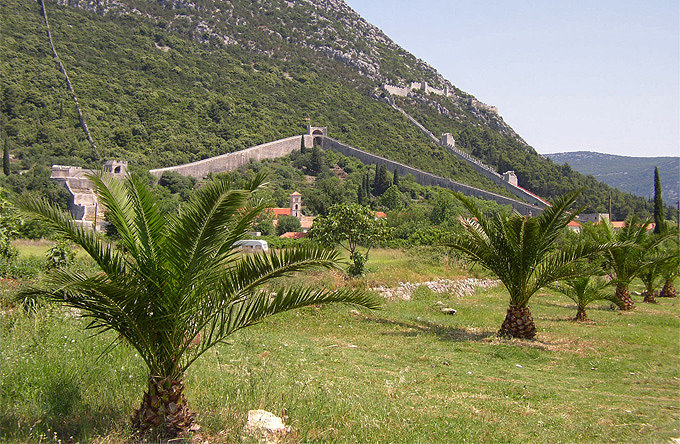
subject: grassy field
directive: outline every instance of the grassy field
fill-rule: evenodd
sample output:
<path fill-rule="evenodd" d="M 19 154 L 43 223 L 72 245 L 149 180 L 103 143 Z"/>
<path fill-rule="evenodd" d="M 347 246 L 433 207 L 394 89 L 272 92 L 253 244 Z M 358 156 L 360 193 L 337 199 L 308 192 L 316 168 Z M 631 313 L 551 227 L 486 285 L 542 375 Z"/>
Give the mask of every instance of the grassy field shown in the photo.
<path fill-rule="evenodd" d="M 381 442 L 667 442 L 680 435 L 680 374 L 678 365 L 679 299 L 660 299 L 657 305 L 642 304 L 636 296 L 637 309 L 625 313 L 594 304 L 589 312 L 590 323 L 573 323 L 575 308 L 569 299 L 543 292 L 530 303 L 539 332 L 536 341 L 506 340 L 494 336 L 505 315 L 508 297 L 502 287 L 479 291 L 467 298 L 435 293 L 421 287 L 410 301 L 386 301 L 383 309 L 371 312 L 338 305 L 306 309 L 277 316 L 253 328 L 238 332 L 191 368 L 187 376 L 188 400 L 197 413 L 201 439 L 211 442 L 240 442 L 247 410 L 262 408 L 284 417 L 294 430 L 293 441 Z M 125 347 L 108 350 L 113 334 L 94 336 L 82 329 L 86 323 L 64 308 L 49 306 L 30 316 L 6 301 L 16 290 L 17 283 L 4 280 L 0 324 L 0 440 L 15 442 L 119 442 L 129 437 L 128 416 L 141 399 L 146 377 L 144 366 L 133 350 Z M 456 262 L 430 254 L 380 250 L 372 253 L 366 280 L 346 282 L 340 274 L 322 273 L 296 277 L 325 285 L 395 285 L 399 282 L 462 277 Z M 439 301 L 458 310 L 456 316 L 441 314 Z"/>

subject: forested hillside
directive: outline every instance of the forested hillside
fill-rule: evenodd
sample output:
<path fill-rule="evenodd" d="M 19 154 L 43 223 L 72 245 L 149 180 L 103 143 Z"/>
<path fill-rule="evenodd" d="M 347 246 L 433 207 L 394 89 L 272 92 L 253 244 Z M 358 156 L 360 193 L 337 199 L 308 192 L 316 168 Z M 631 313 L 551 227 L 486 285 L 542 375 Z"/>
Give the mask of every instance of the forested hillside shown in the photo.
<path fill-rule="evenodd" d="M 561 164 L 568 164 L 575 170 L 583 174 L 591 175 L 600 181 L 626 192 L 647 198 L 653 197 L 653 186 L 654 168 L 658 167 L 661 180 L 663 198 L 667 204 L 672 204 L 680 199 L 680 157 L 642 157 L 622 156 L 586 151 L 578 151 L 576 152 L 554 153 L 544 155 L 556 163 Z"/>
<path fill-rule="evenodd" d="M 193 3 L 137 0 L 87 2 L 69 1 L 70 7 L 46 2 L 55 45 L 71 78 L 100 153 L 93 152 L 80 129 L 72 100 L 50 51 L 38 3 L 9 0 L 2 2 L 1 123 L 13 158 L 12 170 L 29 170 L 9 184 L 18 190 L 32 177 L 44 177 L 44 167 L 54 163 L 96 166 L 104 159 L 121 158 L 130 161 L 134 168 L 160 167 L 201 159 L 302 132 L 308 116 L 313 124 L 327 126 L 332 137 L 412 166 L 497 192 L 508 194 L 428 140 L 401 115 L 378 100 L 382 84 L 426 80 L 436 86 L 449 86 L 455 93 L 453 97 L 420 97 L 417 93 L 400 104 L 434 132 L 453 132 L 459 145 L 500 170 L 516 169 L 522 186 L 549 199 L 575 188 L 584 187 L 583 201 L 591 211 L 603 211 L 611 191 L 616 216 L 621 218 L 633 211 L 647 213 L 651 207 L 645 200 L 627 195 L 539 157 L 497 114 L 479 108 L 471 96 L 457 89 L 425 63 L 403 50 L 340 1 L 198 1 Z"/>

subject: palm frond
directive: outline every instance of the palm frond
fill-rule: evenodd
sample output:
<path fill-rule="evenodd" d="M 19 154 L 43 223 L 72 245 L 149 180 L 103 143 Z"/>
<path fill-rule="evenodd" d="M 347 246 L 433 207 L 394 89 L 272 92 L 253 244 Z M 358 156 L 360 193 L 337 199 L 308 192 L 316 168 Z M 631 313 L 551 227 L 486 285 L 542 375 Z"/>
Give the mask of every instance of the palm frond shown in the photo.
<path fill-rule="evenodd" d="M 114 247 L 111 243 L 102 238 L 102 236 L 71 219 L 70 215 L 58 209 L 43 199 L 27 195 L 22 195 L 15 201 L 16 207 L 31 217 L 38 219 L 46 223 L 58 234 L 71 241 L 82 248 L 108 276 L 118 276 L 126 273 L 127 267 L 123 256 Z"/>

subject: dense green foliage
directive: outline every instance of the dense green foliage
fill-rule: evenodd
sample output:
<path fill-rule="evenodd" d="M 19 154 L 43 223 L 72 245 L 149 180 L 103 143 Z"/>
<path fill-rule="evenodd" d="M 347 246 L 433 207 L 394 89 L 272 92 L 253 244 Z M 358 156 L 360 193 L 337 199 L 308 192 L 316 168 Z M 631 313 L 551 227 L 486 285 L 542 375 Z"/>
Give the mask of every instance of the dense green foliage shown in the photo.
<path fill-rule="evenodd" d="M 416 183 L 411 175 L 399 177 L 400 188 L 392 186 L 380 197 L 373 195 L 373 180 L 376 175 L 376 166 L 368 166 L 353 158 L 331 151 L 323 152 L 324 166 L 316 177 L 306 176 L 309 154 L 296 151 L 283 158 L 251 162 L 234 173 L 240 183 L 251 179 L 258 173 L 265 173 L 269 181 L 268 186 L 257 193 L 272 207 L 285 207 L 289 205 L 290 194 L 296 191 L 302 194 L 303 212 L 309 216 L 326 215 L 333 203 L 356 203 L 369 206 L 374 210 L 387 212 L 387 224 L 394 230 L 385 244 L 393 246 L 428 245 L 440 244 L 450 239 L 453 233 L 459 229 L 458 217 L 466 213 L 465 207 L 447 191 L 436 187 L 424 187 Z M 473 198 L 477 206 L 488 212 L 496 213 L 501 212 L 510 213 L 512 209 L 492 202 Z M 271 235 L 273 231 L 270 218 L 257 220 L 254 230 Z M 391 176 L 387 173 L 388 182 Z"/>
<path fill-rule="evenodd" d="M 322 57 L 309 60 L 298 54 L 287 60 L 273 58 L 236 46 L 221 48 L 196 43 L 135 16 L 105 18 L 76 9 L 56 6 L 47 2 L 55 44 L 70 74 L 91 131 L 104 157 L 127 159 L 135 169 L 173 165 L 246 148 L 258 144 L 303 132 L 307 115 L 314 122 L 328 126 L 331 135 L 345 142 L 447 177 L 499 191 L 495 186 L 428 141 L 400 115 L 368 96 L 372 84 L 342 63 Z M 61 74 L 52 60 L 37 4 L 11 0 L 3 4 L 3 46 L 0 117 L 3 129 L 9 137 L 17 171 L 58 163 L 92 167 L 97 166 L 82 132 Z M 157 46 L 169 47 L 166 52 Z"/>
<path fill-rule="evenodd" d="M 662 184 L 663 196 L 668 202 L 675 204 L 680 196 L 680 157 L 645 157 L 625 156 L 585 151 L 577 151 L 575 152 L 553 153 L 544 155 L 558 164 L 569 164 L 572 169 L 586 175 L 592 175 L 596 179 L 618 189 L 647 199 L 653 196 L 653 170 L 658 167 Z"/>
<path fill-rule="evenodd" d="M 300 221 L 297 217 L 293 216 L 285 215 L 279 218 L 277 222 L 276 230 L 276 234 L 280 236 L 281 235 L 288 232 L 296 232 L 300 231 L 301 226 Z"/>

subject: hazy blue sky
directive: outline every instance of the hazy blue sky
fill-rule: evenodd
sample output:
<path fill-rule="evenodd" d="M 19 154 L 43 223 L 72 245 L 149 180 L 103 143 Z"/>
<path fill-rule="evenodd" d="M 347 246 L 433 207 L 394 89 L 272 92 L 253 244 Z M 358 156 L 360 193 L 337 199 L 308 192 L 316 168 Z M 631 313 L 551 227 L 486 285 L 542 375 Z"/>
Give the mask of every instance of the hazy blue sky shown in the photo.
<path fill-rule="evenodd" d="M 528 143 L 541 153 L 571 151 L 582 149 L 624 155 L 655 156 L 678 156 L 680 139 L 680 72 L 679 13 L 677 0 L 504 0 L 448 0 L 346 0 L 348 4 L 367 20 L 380 28 L 397 43 L 434 67 L 455 85 L 486 103 L 497 106 L 501 115 Z"/>

